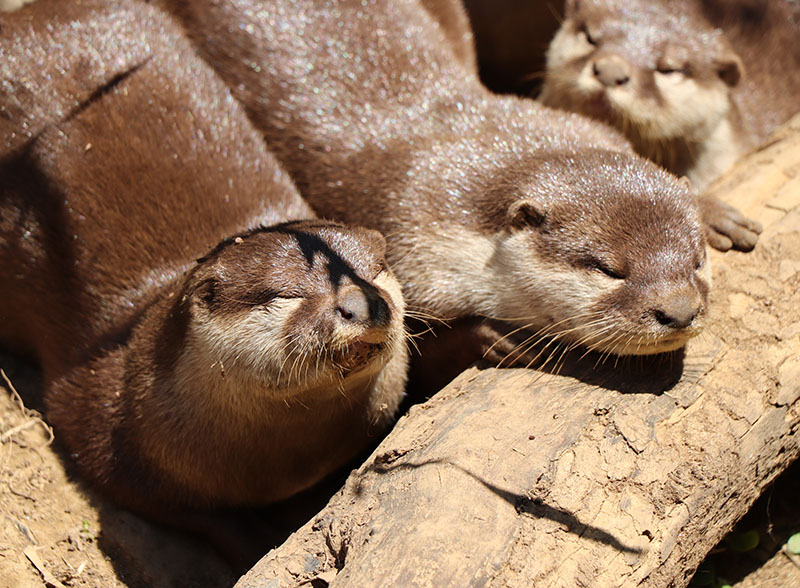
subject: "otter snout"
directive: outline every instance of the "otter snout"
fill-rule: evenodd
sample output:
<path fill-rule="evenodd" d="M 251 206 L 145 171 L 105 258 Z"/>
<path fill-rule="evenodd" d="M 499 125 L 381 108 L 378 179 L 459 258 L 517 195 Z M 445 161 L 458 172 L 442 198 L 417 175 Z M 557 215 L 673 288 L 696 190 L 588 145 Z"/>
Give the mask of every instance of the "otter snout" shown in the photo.
<path fill-rule="evenodd" d="M 630 81 L 631 69 L 629 64 L 620 56 L 613 54 L 607 54 L 597 58 L 594 63 L 592 69 L 594 75 L 604 86 L 609 87 L 623 86 Z"/>
<path fill-rule="evenodd" d="M 343 287 L 338 292 L 335 309 L 336 314 L 343 323 L 351 325 L 359 325 L 368 329 L 377 328 L 373 331 L 367 330 L 361 340 L 368 342 L 371 332 L 383 332 L 390 325 L 392 314 L 390 306 L 376 288 L 372 287 L 351 284 Z"/>
<path fill-rule="evenodd" d="M 661 301 L 659 305 L 652 311 L 659 324 L 676 329 L 684 329 L 690 327 L 703 308 L 703 302 L 699 294 L 695 292 L 693 293 L 682 293 L 671 296 Z"/>

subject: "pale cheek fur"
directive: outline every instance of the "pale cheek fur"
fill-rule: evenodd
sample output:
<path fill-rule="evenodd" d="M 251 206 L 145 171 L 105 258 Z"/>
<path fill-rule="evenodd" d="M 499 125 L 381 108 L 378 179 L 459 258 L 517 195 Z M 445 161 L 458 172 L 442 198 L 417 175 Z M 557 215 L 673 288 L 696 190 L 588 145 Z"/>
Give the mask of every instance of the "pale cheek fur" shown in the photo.
<path fill-rule="evenodd" d="M 598 301 L 616 286 L 612 281 L 599 274 L 548 262 L 534 255 L 521 260 L 519 252 L 530 246 L 523 231 L 503 239 L 498 245 L 498 259 L 503 262 L 496 264 L 498 274 L 495 278 L 497 283 L 514 284 L 514 288 L 506 288 L 499 292 L 499 305 L 497 311 L 499 317 L 531 323 L 534 328 L 542 328 L 561 320 L 565 321 L 556 327 L 558 331 L 573 327 L 579 322 L 589 322 L 594 316 L 594 309 Z"/>
<path fill-rule="evenodd" d="M 563 27 L 557 32 L 546 53 L 546 60 L 548 69 L 554 69 L 562 67 L 574 59 L 578 59 L 584 57 L 593 51 L 594 47 L 587 41 L 585 35 L 581 33 L 575 33 L 572 28 L 566 21 Z"/>
<path fill-rule="evenodd" d="M 697 140 L 705 140 L 727 114 L 730 106 L 728 95 L 721 82 L 712 84 L 708 87 L 700 85 L 694 80 L 678 74 L 661 74 L 655 73 L 656 86 L 666 102 L 665 109 L 668 115 L 664 117 L 661 123 L 662 136 L 666 137 L 682 135 Z"/>
<path fill-rule="evenodd" d="M 291 361 L 287 353 L 284 326 L 301 304 L 301 299 L 280 299 L 273 300 L 268 310 L 254 309 L 242 317 L 219 318 L 207 316 L 200 320 L 193 320 L 178 370 L 179 380 L 182 375 L 192 380 L 209 378 L 211 382 L 220 379 L 220 373 L 224 370 L 225 378 L 234 381 L 241 379 L 259 381 L 266 392 L 269 384 L 282 380 L 285 386 L 288 372 L 287 364 Z"/>

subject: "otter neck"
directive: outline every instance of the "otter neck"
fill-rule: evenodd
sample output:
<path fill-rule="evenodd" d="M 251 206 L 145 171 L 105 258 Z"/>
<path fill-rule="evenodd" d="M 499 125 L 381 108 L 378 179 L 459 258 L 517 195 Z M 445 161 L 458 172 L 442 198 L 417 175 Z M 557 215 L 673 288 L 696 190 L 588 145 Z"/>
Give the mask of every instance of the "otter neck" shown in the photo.
<path fill-rule="evenodd" d="M 389 248 L 395 250 L 398 259 L 390 260 L 395 273 L 406 286 L 404 293 L 407 309 L 433 314 L 435 319 L 452 320 L 466 316 L 464 309 L 472 309 L 468 314 L 496 318 L 502 312 L 498 300 L 498 284 L 504 284 L 496 259 L 502 238 L 501 234 L 487 235 L 477 233 L 461 225 L 453 224 L 435 231 L 419 233 L 413 245 L 413 256 L 409 254 L 409 246 Z"/>
<path fill-rule="evenodd" d="M 725 117 L 702 144 L 698 145 L 695 154 L 695 161 L 692 169 L 688 171 L 687 175 L 697 189 L 703 190 L 715 179 L 727 171 L 748 148 L 746 143 L 730 117 Z"/>

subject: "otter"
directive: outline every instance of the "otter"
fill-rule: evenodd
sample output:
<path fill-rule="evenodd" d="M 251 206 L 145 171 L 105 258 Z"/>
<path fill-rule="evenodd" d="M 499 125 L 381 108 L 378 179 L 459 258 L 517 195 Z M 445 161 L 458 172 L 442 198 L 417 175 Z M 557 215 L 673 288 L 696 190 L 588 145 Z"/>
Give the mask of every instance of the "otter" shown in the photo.
<path fill-rule="evenodd" d="M 470 24 L 470 20 L 464 5 L 460 0 L 420 0 L 421 5 L 430 15 L 443 32 L 457 58 L 465 67 L 473 69 L 477 67 L 477 58 L 473 30 Z"/>
<path fill-rule="evenodd" d="M 168 16 L 141 2 L 39 0 L 27 8 L 0 17 L 0 51 L 5 60 L 0 76 L 0 298 L 0 344 L 32 355 L 42 364 L 46 411 L 59 439 L 87 479 L 117 503 L 157 520 L 179 524 L 179 512 L 270 503 L 300 492 L 354 457 L 391 423 L 404 392 L 407 357 L 400 286 L 385 262 L 385 241 L 377 231 L 316 219 L 233 97 Z"/>
<path fill-rule="evenodd" d="M 785 7 L 775 2 L 738 2 L 758 5 L 764 17 L 760 25 L 747 25 L 744 19 L 735 17 L 734 3 L 693 0 L 628 1 L 610 0 L 567 0 L 565 7 L 565 19 L 547 51 L 547 73 L 539 99 L 546 105 L 580 113 L 609 123 L 626 134 L 638 152 L 678 175 L 686 175 L 701 191 L 728 168 L 744 153 L 766 138 L 769 132 L 797 111 L 796 96 L 800 86 L 796 72 L 800 70 L 800 29 L 791 23 Z"/>
<path fill-rule="evenodd" d="M 619 354 L 651 354 L 677 349 L 701 330 L 706 318 L 710 274 L 705 251 L 706 241 L 697 203 L 687 184 L 635 154 L 626 139 L 606 126 L 577 115 L 553 111 L 524 98 L 494 96 L 480 84 L 475 73 L 454 59 L 444 36 L 416 1 L 376 1 L 366 7 L 358 0 L 240 1 L 167 0 L 165 4 L 183 23 L 202 55 L 228 83 L 318 215 L 379 229 L 387 237 L 387 256 L 402 286 L 409 311 L 449 320 L 473 317 L 500 319 L 604 352 Z"/>

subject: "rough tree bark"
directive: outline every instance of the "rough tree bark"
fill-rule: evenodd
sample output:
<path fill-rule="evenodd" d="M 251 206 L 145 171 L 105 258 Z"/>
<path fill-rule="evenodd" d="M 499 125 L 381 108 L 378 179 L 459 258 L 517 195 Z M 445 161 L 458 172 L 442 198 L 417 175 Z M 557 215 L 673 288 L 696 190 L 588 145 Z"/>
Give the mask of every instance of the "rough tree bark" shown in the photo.
<path fill-rule="evenodd" d="M 572 358 L 557 376 L 520 369 L 470 369 L 424 405 L 415 406 L 319 515 L 260 561 L 236 586 L 240 588 L 271 588 L 301 585 L 347 587 L 396 586 L 506 586 L 533 587 L 685 586 L 699 562 L 745 512 L 767 484 L 800 455 L 800 357 L 800 120 L 798 116 L 718 183 L 714 192 L 766 225 L 754 252 L 713 254 L 712 321 L 707 333 L 667 361 L 641 359 L 597 364 L 595 358 Z"/>

